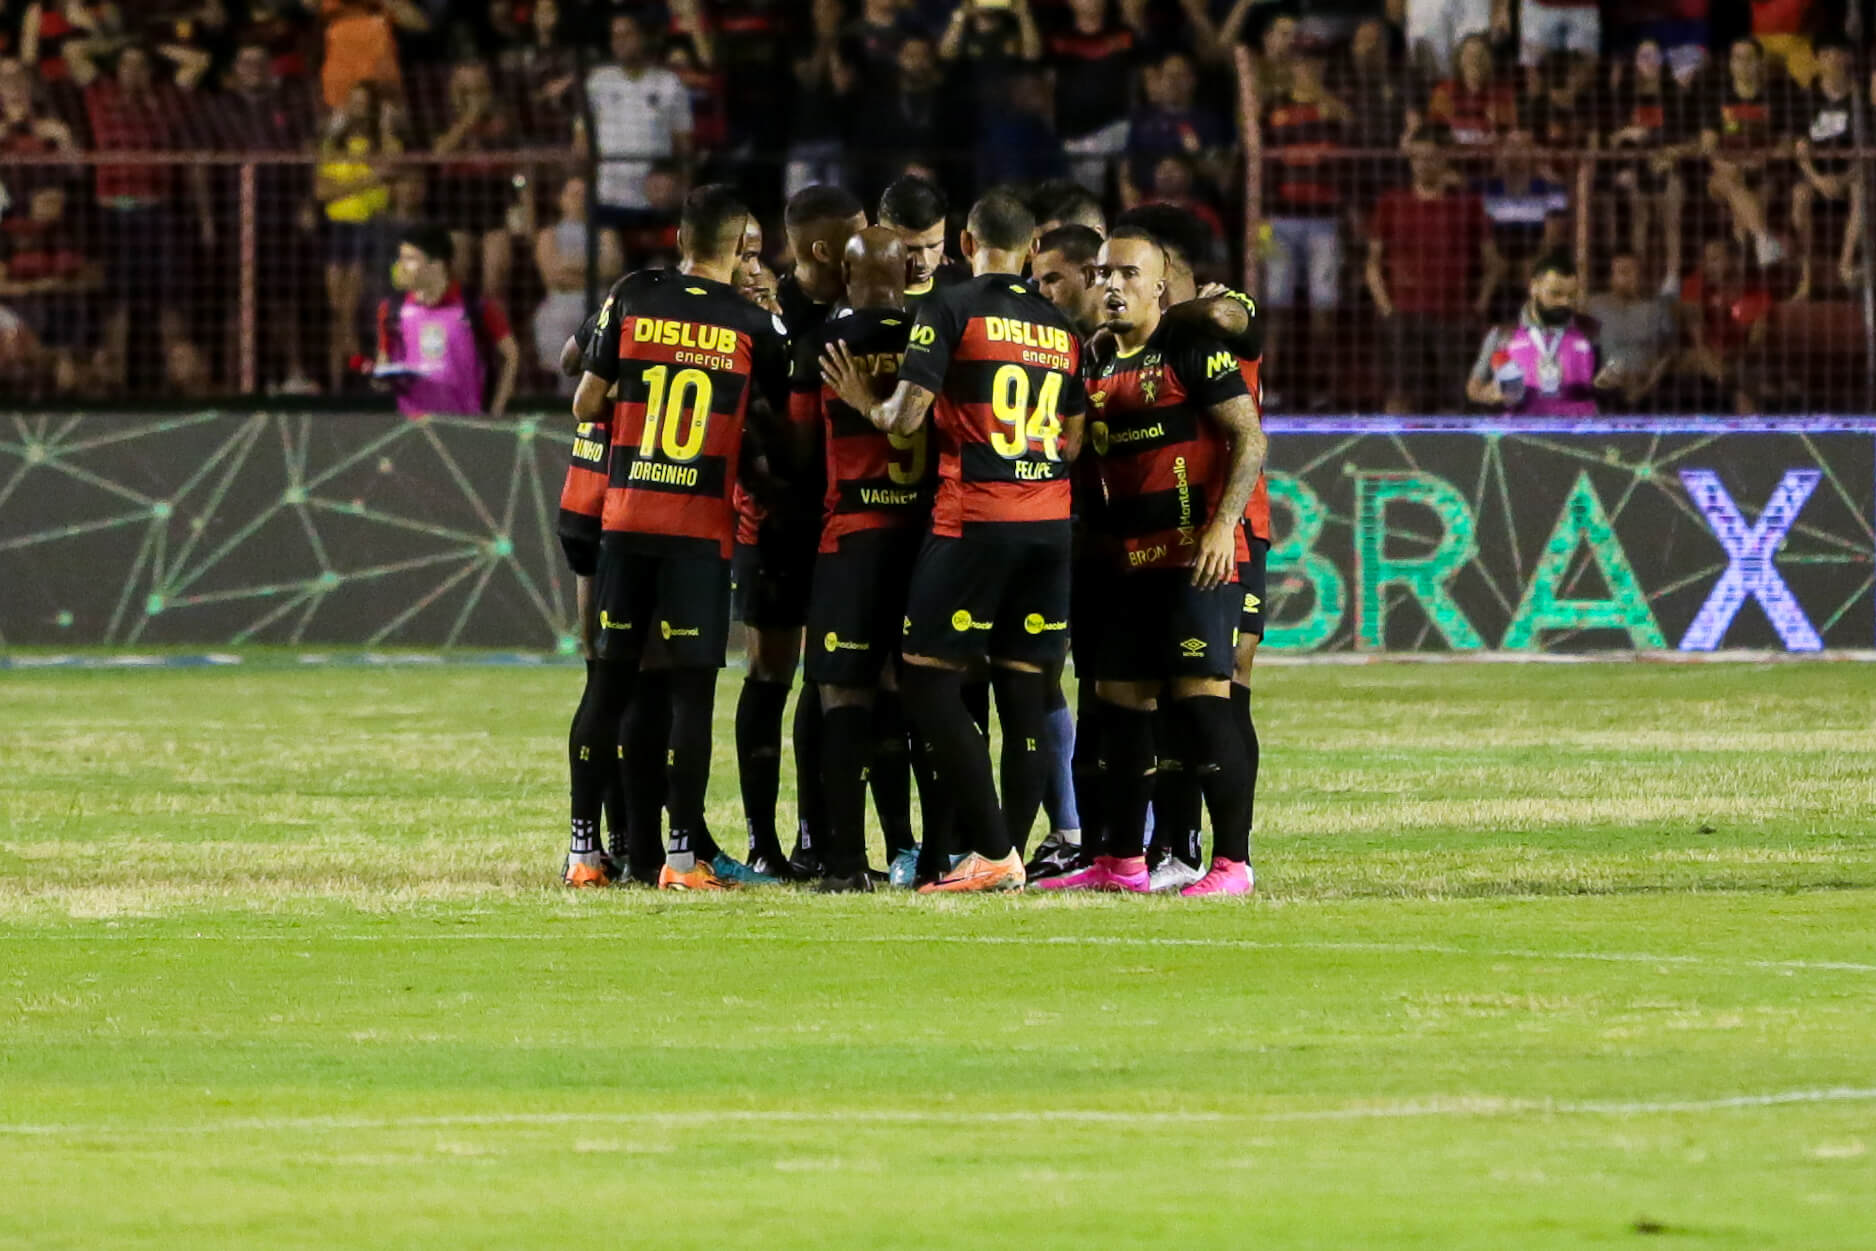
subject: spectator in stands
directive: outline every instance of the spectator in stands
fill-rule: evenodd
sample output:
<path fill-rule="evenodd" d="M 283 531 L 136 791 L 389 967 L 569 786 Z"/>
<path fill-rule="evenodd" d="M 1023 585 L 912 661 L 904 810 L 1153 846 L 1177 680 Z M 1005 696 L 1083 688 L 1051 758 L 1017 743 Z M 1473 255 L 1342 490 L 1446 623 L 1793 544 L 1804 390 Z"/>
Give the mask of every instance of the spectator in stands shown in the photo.
<path fill-rule="evenodd" d="M 176 386 L 195 379 L 203 369 L 200 354 L 188 343 L 184 303 L 178 300 L 177 278 L 189 272 L 189 243 L 195 237 L 206 249 L 215 242 L 206 175 L 201 165 L 189 165 L 184 180 L 168 164 L 99 165 L 95 180 L 111 293 L 119 302 L 107 318 L 107 342 L 114 373 L 121 368 L 125 385 L 144 391 L 166 377 Z M 111 74 L 104 76 L 71 44 L 65 50 L 76 80 L 85 84 L 85 106 L 95 147 L 100 151 L 167 153 L 186 146 L 182 90 L 193 84 L 193 74 L 180 88 L 157 81 L 151 53 L 133 43 L 117 54 Z M 178 182 L 185 180 L 193 201 L 195 231 L 191 232 L 179 204 Z"/>
<path fill-rule="evenodd" d="M 374 224 L 390 206 L 390 159 L 404 150 L 395 110 L 370 80 L 357 82 L 346 95 L 345 107 L 333 114 L 318 143 L 320 161 L 315 174 L 315 196 L 324 207 L 326 239 L 326 286 L 330 319 L 328 342 L 328 386 L 336 395 L 348 376 L 350 358 L 357 354 L 360 314 L 366 261 L 374 254 Z"/>
<path fill-rule="evenodd" d="M 478 285 L 481 292 L 499 301 L 507 297 L 513 250 L 510 215 L 516 207 L 515 170 L 507 166 L 466 160 L 444 162 L 438 169 L 437 198 L 452 239 L 458 280 Z M 432 145 L 436 155 L 470 157 L 497 153 L 514 148 L 519 143 L 519 129 L 505 105 L 498 101 L 486 66 L 477 62 L 456 65 L 451 74 L 448 90 L 450 125 Z"/>
<path fill-rule="evenodd" d="M 945 108 L 942 70 L 933 41 L 923 36 L 909 36 L 899 41 L 895 68 L 869 100 L 858 126 L 858 143 L 872 158 L 867 183 L 889 182 L 898 172 L 906 153 L 937 153 L 948 146 L 944 130 L 948 120 Z"/>
<path fill-rule="evenodd" d="M 48 84 L 69 82 L 74 78 L 66 54 L 68 47 L 81 49 L 81 55 L 104 56 L 119 49 L 125 36 L 123 19 L 117 4 L 92 0 L 41 0 L 28 5 L 21 20 L 20 58 L 28 67 L 35 67 L 40 81 Z"/>
<path fill-rule="evenodd" d="M 1409 147 L 1411 186 L 1383 194 L 1370 221 L 1366 285 L 1383 320 L 1384 351 L 1390 367 L 1387 407 L 1394 414 L 1453 403 L 1456 381 L 1462 374 L 1472 323 L 1484 317 L 1504 267 L 1492 244 L 1483 205 L 1476 195 L 1451 192 L 1452 171 L 1445 157 L 1452 139 L 1444 127 L 1425 127 Z"/>
<path fill-rule="evenodd" d="M 577 52 L 564 41 L 561 0 L 535 0 L 523 41 L 504 46 L 497 59 L 505 81 L 519 88 L 522 107 L 522 124 L 529 140 L 534 144 L 559 143 L 570 133 L 576 111 L 575 90 L 580 78 Z"/>
<path fill-rule="evenodd" d="M 693 124 L 693 145 L 698 151 L 706 153 L 722 148 L 728 139 L 727 86 L 717 63 L 714 34 L 699 5 L 699 0 L 670 0 L 671 28 L 664 40 L 664 63 L 681 81 L 690 95 Z"/>
<path fill-rule="evenodd" d="M 806 186 L 818 184 L 841 185 L 845 175 L 845 140 L 848 118 L 859 85 L 858 47 L 842 39 L 842 10 L 840 0 L 811 0 L 809 37 L 798 46 L 792 65 L 795 90 L 783 190 L 784 201 Z"/>
<path fill-rule="evenodd" d="M 1255 83 L 1260 104 L 1265 106 L 1286 94 L 1290 86 L 1290 77 L 1296 50 L 1298 24 L 1294 16 L 1284 10 L 1276 10 L 1264 26 L 1253 61 Z"/>
<path fill-rule="evenodd" d="M 981 120 L 992 121 L 1018 68 L 1041 60 L 1043 50 L 1041 36 L 1027 0 L 1004 0 L 999 4 L 986 4 L 976 0 L 960 0 L 938 44 L 939 60 L 955 67 L 953 82 L 959 93 L 958 99 Z"/>
<path fill-rule="evenodd" d="M 1455 142 L 1463 146 L 1488 146 L 1518 124 L 1518 110 L 1516 90 L 1496 76 L 1489 45 L 1482 35 L 1468 35 L 1459 45 L 1454 76 L 1434 87 L 1427 106 L 1428 120 L 1448 126 Z"/>
<path fill-rule="evenodd" d="M 559 218 L 554 224 L 541 228 L 535 240 L 534 259 L 548 293 L 534 314 L 532 326 L 535 355 L 541 371 L 556 378 L 563 394 L 571 394 L 575 380 L 563 377 L 558 368 L 561 347 L 585 319 L 590 304 L 589 289 L 602 295 L 624 270 L 623 246 L 617 231 L 601 228 L 595 241 L 595 265 L 590 285 L 588 279 L 590 219 L 587 184 L 583 178 L 573 177 L 564 182 L 558 200 Z"/>
<path fill-rule="evenodd" d="M 1592 61 L 1601 54 L 1601 8 L 1599 0 L 1520 0 L 1519 22 L 1520 38 L 1520 61 L 1527 69 L 1538 67 L 1546 57 L 1556 53 L 1564 53 Z"/>
<path fill-rule="evenodd" d="M 1529 108 L 1529 128 L 1537 144 L 1553 153 L 1574 154 L 1596 147 L 1597 121 L 1588 88 L 1595 78 L 1596 61 L 1566 53 L 1550 53 L 1537 68 L 1538 88 Z"/>
<path fill-rule="evenodd" d="M 1497 20 L 1508 21 L 1508 0 L 1405 0 L 1405 34 L 1409 54 L 1422 72 L 1437 76 L 1452 73 L 1457 49 L 1471 36 L 1486 36 Z"/>
<path fill-rule="evenodd" d="M 654 63 L 644 19 L 621 13 L 610 22 L 610 49 L 614 63 L 594 69 L 586 79 L 586 92 L 596 134 L 586 135 L 584 120 L 576 124 L 576 147 L 598 157 L 597 215 L 601 223 L 624 231 L 643 221 L 651 209 L 644 187 L 653 160 L 670 156 L 687 165 L 692 157 L 693 128 L 690 95 L 675 73 Z"/>
<path fill-rule="evenodd" d="M 1574 263 L 1565 252 L 1551 252 L 1535 264 L 1529 286 L 1529 295 L 1513 326 L 1488 331 L 1467 383 L 1467 398 L 1472 403 L 1522 416 L 1589 417 L 1599 413 L 1598 395 L 1611 387 L 1614 374 L 1602 364 L 1594 336 L 1595 327 L 1577 315 L 1578 279 Z"/>
<path fill-rule="evenodd" d="M 1140 54 L 1139 34 L 1115 14 L 1112 0 L 1070 0 L 1070 24 L 1047 37 L 1046 61 L 1054 78 L 1054 108 L 1056 125 L 1070 159 L 1072 176 L 1097 194 L 1106 190 L 1109 162 L 1127 149 L 1129 100 L 1115 85 L 1129 81 Z"/>
<path fill-rule="evenodd" d="M 87 256 L 68 209 L 66 189 L 54 182 L 34 188 L 22 209 L 0 219 L 0 325 L 12 322 L 11 351 L 7 350 L 5 329 L 0 327 L 0 362 L 11 361 L 14 384 L 36 394 L 51 389 L 62 394 L 76 390 L 86 373 L 82 360 L 92 345 L 93 304 L 103 281 L 103 267 Z"/>
<path fill-rule="evenodd" d="M 1701 111 L 1701 148 L 1712 164 L 1707 187 L 1711 196 L 1729 208 L 1736 237 L 1752 239 L 1760 265 L 1773 265 L 1785 256 L 1785 248 L 1770 230 L 1767 213 L 1770 152 L 1786 142 L 1790 133 L 1789 100 L 1768 78 L 1762 52 L 1754 39 L 1735 39 L 1729 50 L 1727 70 L 1719 87 L 1710 91 Z"/>
<path fill-rule="evenodd" d="M 1179 154 L 1167 154 L 1156 164 L 1151 185 L 1144 203 L 1172 206 L 1188 213 L 1204 225 L 1210 240 L 1209 247 L 1191 258 L 1195 267 L 1203 272 L 1214 272 L 1224 259 L 1225 226 L 1216 206 L 1202 195 L 1197 167 L 1192 158 Z"/>
<path fill-rule="evenodd" d="M 1634 159 L 1614 163 L 1612 181 L 1629 213 L 1630 232 L 1629 248 L 1639 257 L 1648 256 L 1653 225 L 1659 224 L 1665 249 L 1673 258 L 1667 272 L 1678 272 L 1685 190 L 1676 153 L 1690 136 L 1685 93 L 1666 68 L 1661 44 L 1646 38 L 1636 48 L 1629 62 L 1617 65 L 1605 113 L 1610 128 L 1609 145 L 1614 151 L 1634 154 Z"/>
<path fill-rule="evenodd" d="M 1144 89 L 1148 104 L 1131 120 L 1128 144 L 1128 162 L 1123 175 L 1132 180 L 1134 202 L 1144 198 L 1138 188 L 1150 185 L 1153 168 L 1165 154 L 1183 154 L 1196 161 L 1209 180 L 1216 181 L 1223 171 L 1234 136 L 1222 119 L 1197 103 L 1198 80 L 1191 58 L 1177 51 L 1165 54 L 1156 66 L 1149 66 L 1144 75 Z"/>
<path fill-rule="evenodd" d="M 430 17 L 413 0 L 319 0 L 324 32 L 324 52 L 321 78 L 323 98 L 328 108 L 341 111 L 356 84 L 371 83 L 388 98 L 402 94 L 403 82 L 396 41 L 398 30 L 423 34 L 431 29 Z"/>
<path fill-rule="evenodd" d="M 1836 35 L 1819 37 L 1815 49 L 1818 72 L 1811 86 L 1801 93 L 1795 148 L 1800 177 L 1793 191 L 1792 217 L 1800 259 L 1799 299 L 1812 292 L 1816 227 L 1821 217 L 1825 226 L 1840 229 L 1834 250 L 1837 273 L 1846 286 L 1857 283 L 1857 254 L 1862 244 L 1868 205 L 1867 176 L 1859 176 L 1853 154 L 1857 143 L 1854 114 L 1865 107 L 1853 74 L 1853 52 L 1848 38 Z"/>
<path fill-rule="evenodd" d="M 900 50 L 906 40 L 913 37 L 926 38 L 928 34 L 898 0 L 862 0 L 860 15 L 849 30 L 849 36 L 858 50 L 861 73 L 869 78 L 892 78 L 896 69 L 901 71 Z"/>
<path fill-rule="evenodd" d="M 253 165 L 253 210 L 257 254 L 265 257 L 267 281 L 255 284 L 261 303 L 260 334 L 273 359 L 262 361 L 262 380 L 279 382 L 283 391 L 298 394 L 315 390 L 304 368 L 302 317 L 314 286 L 317 223 L 309 171 L 301 164 L 267 162 Z M 278 78 L 269 49 L 258 41 L 244 41 L 236 52 L 226 89 L 201 100 L 196 121 L 209 144 L 224 153 L 303 153 L 315 132 L 310 90 L 303 82 L 290 88 Z M 211 174 L 218 237 L 237 245 L 243 210 L 240 167 L 218 166 Z M 238 307 L 239 264 L 221 266 L 222 285 L 229 310 Z M 239 318 L 227 317 L 230 340 L 239 333 Z"/>
<path fill-rule="evenodd" d="M 1691 373 L 1704 382 L 1708 391 L 1729 398 L 1735 414 L 1750 415 L 1758 410 L 1757 394 L 1764 382 L 1765 364 L 1763 357 L 1768 318 L 1776 303 L 1763 283 L 1747 277 L 1730 243 L 1723 239 L 1712 239 L 1703 244 L 1699 267 L 1685 278 L 1680 286 L 1681 320 L 1690 340 L 1688 359 Z"/>
<path fill-rule="evenodd" d="M 1335 344 L 1335 313 L 1340 304 L 1344 187 L 1350 164 L 1333 159 L 1346 146 L 1351 110 L 1326 89 L 1324 58 L 1312 47 L 1291 57 L 1278 94 L 1267 102 L 1262 121 L 1268 165 L 1265 206 L 1270 232 L 1262 292 L 1271 313 L 1265 346 L 1275 367 L 1270 384 L 1283 391 L 1308 390 L 1304 402 L 1314 408 L 1326 394 L 1327 351 Z M 1294 315 L 1300 286 L 1306 286 L 1309 317 L 1306 337 L 1295 338 Z"/>
<path fill-rule="evenodd" d="M 506 317 L 499 304 L 468 291 L 453 279 L 450 233 L 437 225 L 409 230 L 401 241 L 393 278 L 399 294 L 384 302 L 378 310 L 377 376 L 390 378 L 400 412 L 412 418 L 435 414 L 484 414 L 497 418 L 504 416 L 517 379 L 520 354 Z"/>
<path fill-rule="evenodd" d="M 10 204 L 23 204 L 33 188 L 70 178 L 70 172 L 56 167 L 14 165 L 4 158 L 19 156 L 50 156 L 60 153 L 74 154 L 78 149 L 69 127 L 49 114 L 36 97 L 32 73 L 22 61 L 14 58 L 0 59 L 0 213 Z"/>
<path fill-rule="evenodd" d="M 1654 290 L 1644 289 L 1642 255 L 1627 249 L 1617 252 L 1609 262 L 1609 289 L 1588 299 L 1587 312 L 1597 325 L 1599 347 L 1620 389 L 1624 408 L 1633 413 L 1660 411 L 1671 388 L 1664 385 L 1674 367 L 1679 349 L 1675 272 L 1669 268 L 1666 282 Z"/>
<path fill-rule="evenodd" d="M 1811 35 L 1814 28 L 1814 11 L 1817 7 L 1816 0 L 1750 0 L 1751 33 L 1768 60 L 1783 71 L 1799 87 L 1809 87 L 1816 69 Z"/>
<path fill-rule="evenodd" d="M 1360 22 L 1351 38 L 1346 61 L 1335 85 L 1337 95 L 1347 103 L 1350 112 L 1347 140 L 1354 147 L 1368 150 L 1398 147 L 1406 135 L 1409 100 L 1405 77 L 1394 63 L 1387 24 L 1378 18 Z"/>
<path fill-rule="evenodd" d="M 1004 81 L 1004 104 L 993 111 L 981 128 L 977 148 L 977 175 L 980 188 L 1027 179 L 1066 177 L 1069 167 L 1060 141 L 1051 122 L 1052 108 L 1048 83 L 1039 70 L 1016 70 Z"/>
<path fill-rule="evenodd" d="M 1564 246 L 1571 205 L 1570 188 L 1540 171 L 1538 150 L 1529 131 L 1515 130 L 1505 136 L 1491 175 L 1474 183 L 1490 221 L 1492 243 L 1505 264 L 1504 282 L 1494 296 L 1509 294 L 1508 307 L 1495 303 L 1488 312 L 1497 320 L 1511 320 L 1516 306 L 1524 301 L 1533 263 L 1539 258 Z"/>
<path fill-rule="evenodd" d="M 238 20 L 232 33 L 236 48 L 256 43 L 266 49 L 275 75 L 284 80 L 297 81 L 309 78 L 318 57 L 321 35 L 315 15 L 299 0 L 248 0 L 245 21 Z"/>

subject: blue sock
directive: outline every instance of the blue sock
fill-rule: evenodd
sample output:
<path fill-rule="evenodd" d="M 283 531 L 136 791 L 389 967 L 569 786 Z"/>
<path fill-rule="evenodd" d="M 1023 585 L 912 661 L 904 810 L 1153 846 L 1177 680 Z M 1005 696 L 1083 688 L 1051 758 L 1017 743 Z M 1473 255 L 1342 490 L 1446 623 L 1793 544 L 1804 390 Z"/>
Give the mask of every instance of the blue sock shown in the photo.
<path fill-rule="evenodd" d="M 1080 833 L 1081 823 L 1075 797 L 1072 766 L 1076 732 L 1073 714 L 1065 702 L 1059 707 L 1053 708 L 1048 714 L 1044 729 L 1043 744 L 1047 774 L 1045 783 L 1044 806 L 1052 830 Z"/>

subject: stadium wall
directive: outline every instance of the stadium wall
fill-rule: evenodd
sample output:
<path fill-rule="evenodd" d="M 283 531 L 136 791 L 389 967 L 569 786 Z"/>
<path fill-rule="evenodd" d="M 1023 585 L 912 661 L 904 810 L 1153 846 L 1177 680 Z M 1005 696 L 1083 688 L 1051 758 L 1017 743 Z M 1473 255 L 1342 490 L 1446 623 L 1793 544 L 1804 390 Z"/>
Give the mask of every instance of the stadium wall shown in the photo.
<path fill-rule="evenodd" d="M 1271 417 L 1271 491 L 1276 537 L 1268 568 L 1269 648 L 1282 651 L 1867 650 L 1876 642 L 1876 417 L 1600 418 L 1588 421 Z M 573 589 L 553 532 L 571 432 L 560 413 L 503 421 L 213 411 L 178 415 L 0 414 L 0 641 L 12 646 L 300 644 L 520 648 L 572 652 Z"/>

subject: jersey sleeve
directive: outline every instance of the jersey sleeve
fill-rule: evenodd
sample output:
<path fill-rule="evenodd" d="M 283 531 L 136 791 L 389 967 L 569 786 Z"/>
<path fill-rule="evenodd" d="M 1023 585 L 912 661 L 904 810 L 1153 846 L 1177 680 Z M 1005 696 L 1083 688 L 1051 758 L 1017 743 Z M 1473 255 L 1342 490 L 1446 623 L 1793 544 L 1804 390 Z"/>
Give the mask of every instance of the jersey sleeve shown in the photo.
<path fill-rule="evenodd" d="M 758 392 L 777 414 L 789 411 L 791 387 L 791 367 L 789 346 L 780 318 L 770 315 L 768 324 L 757 330 L 752 337 L 752 379 Z"/>
<path fill-rule="evenodd" d="M 963 333 L 963 322 L 949 291 L 936 292 L 922 302 L 910 334 L 899 377 L 901 382 L 918 386 L 935 394 L 941 392 L 951 358 Z"/>
<path fill-rule="evenodd" d="M 617 383 L 620 367 L 620 338 L 625 315 L 625 281 L 623 278 L 610 292 L 598 312 L 593 331 L 583 344 L 582 369 L 609 383 Z"/>
<path fill-rule="evenodd" d="M 1240 366 L 1240 356 L 1215 338 L 1195 333 L 1181 333 L 1168 353 L 1168 362 L 1192 403 L 1206 410 L 1249 394 Z"/>
<path fill-rule="evenodd" d="M 1234 289 L 1227 289 L 1220 298 L 1232 300 L 1243 307 L 1247 315 L 1246 328 L 1236 334 L 1222 340 L 1224 346 L 1242 359 L 1251 360 L 1261 359 L 1264 342 L 1264 329 L 1256 301 L 1248 295 Z"/>

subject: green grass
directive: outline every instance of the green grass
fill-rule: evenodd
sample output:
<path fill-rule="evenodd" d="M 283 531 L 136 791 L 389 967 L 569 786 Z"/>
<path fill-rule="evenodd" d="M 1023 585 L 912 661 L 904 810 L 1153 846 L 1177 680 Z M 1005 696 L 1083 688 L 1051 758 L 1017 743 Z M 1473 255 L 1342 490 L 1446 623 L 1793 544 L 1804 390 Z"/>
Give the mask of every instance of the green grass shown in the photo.
<path fill-rule="evenodd" d="M 624 891 L 569 896 L 550 887 L 564 816 L 564 736 L 577 670 L 243 668 L 225 671 L 0 673 L 0 1247 L 1010 1247 L 1544 1248 L 1621 1246 L 1869 1248 L 1876 1235 L 1876 670 L 1860 665 L 1270 668 L 1259 677 L 1264 743 L 1256 901 L 828 898 L 780 890 L 695 899 Z M 728 678 L 711 823 L 739 830 L 729 746 Z"/>

